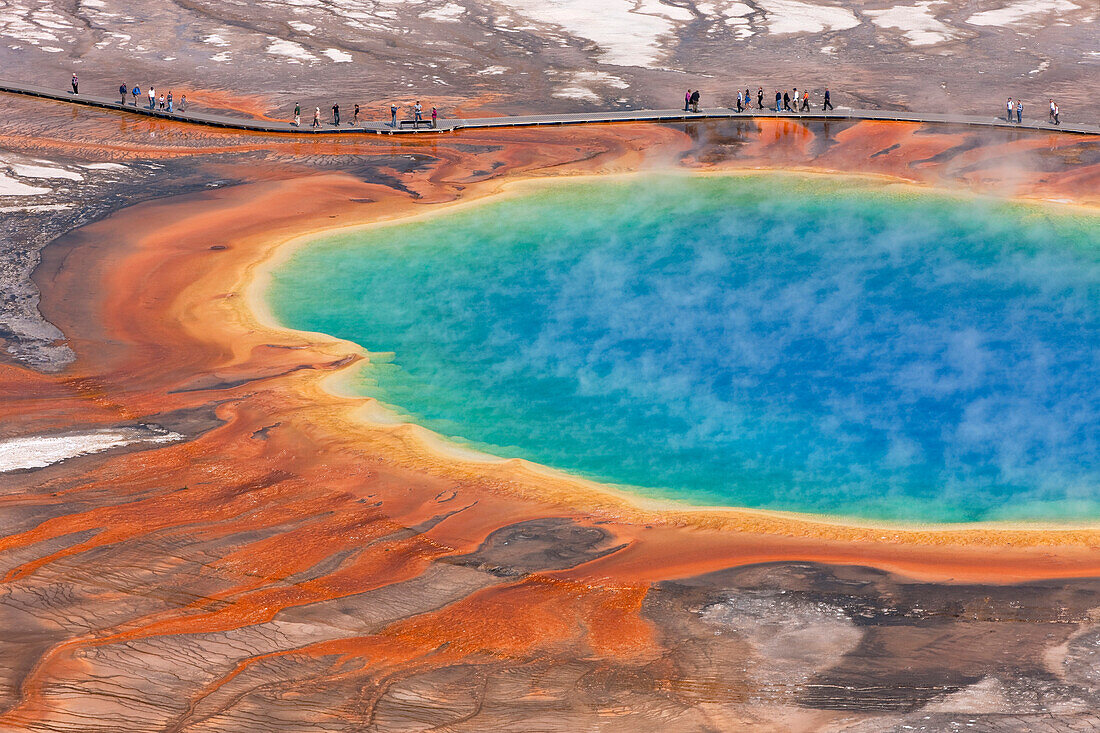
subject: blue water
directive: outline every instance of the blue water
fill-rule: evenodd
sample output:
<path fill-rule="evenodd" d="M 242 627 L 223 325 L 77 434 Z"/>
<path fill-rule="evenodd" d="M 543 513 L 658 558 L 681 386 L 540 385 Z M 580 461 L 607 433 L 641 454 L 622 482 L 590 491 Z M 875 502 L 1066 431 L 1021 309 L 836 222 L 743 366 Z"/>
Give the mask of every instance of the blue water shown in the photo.
<path fill-rule="evenodd" d="M 450 438 L 501 456 L 520 457 L 646 494 L 714 504 L 899 521 L 1080 520 L 1100 518 L 1100 238 L 1097 219 L 1038 207 L 891 191 L 863 182 L 768 175 L 748 178 L 654 178 L 562 184 L 419 221 L 331 237 L 301 250 L 275 273 L 269 295 L 276 316 L 287 325 L 353 340 L 376 354 L 358 386 L 408 418 Z"/>

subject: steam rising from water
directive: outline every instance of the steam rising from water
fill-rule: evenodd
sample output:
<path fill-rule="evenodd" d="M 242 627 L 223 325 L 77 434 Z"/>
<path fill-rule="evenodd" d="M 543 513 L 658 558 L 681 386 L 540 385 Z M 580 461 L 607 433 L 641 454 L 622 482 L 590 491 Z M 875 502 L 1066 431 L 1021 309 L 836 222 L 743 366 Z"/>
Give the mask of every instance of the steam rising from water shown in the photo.
<path fill-rule="evenodd" d="M 363 389 L 435 431 L 501 455 L 520 456 L 587 476 L 697 502 L 877 518 L 936 521 L 1100 516 L 1100 250 L 1095 221 L 1028 207 L 881 191 L 863 184 L 760 176 L 752 179 L 661 179 L 563 186 L 430 220 L 338 237 L 303 251 L 275 276 L 271 294 L 276 313 L 293 327 L 328 332 L 393 356 L 368 370 Z"/>

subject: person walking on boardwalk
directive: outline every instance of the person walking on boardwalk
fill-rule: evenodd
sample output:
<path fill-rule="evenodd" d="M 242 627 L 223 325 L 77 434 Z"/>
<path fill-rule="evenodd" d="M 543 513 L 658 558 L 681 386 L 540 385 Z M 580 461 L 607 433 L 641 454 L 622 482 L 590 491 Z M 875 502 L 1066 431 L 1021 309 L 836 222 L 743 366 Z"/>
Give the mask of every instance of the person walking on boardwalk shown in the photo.
<path fill-rule="evenodd" d="M 790 111 L 794 112 L 797 111 L 798 105 L 799 94 L 796 86 L 790 96 L 794 103 L 794 107 Z"/>
<path fill-rule="evenodd" d="M 757 98 L 758 109 L 763 110 L 764 108 L 763 102 L 764 98 L 764 93 L 762 87 L 758 87 Z"/>
<path fill-rule="evenodd" d="M 166 110 L 166 105 L 165 94 L 160 94 L 158 103 L 160 110 Z"/>
<path fill-rule="evenodd" d="M 694 114 L 699 112 L 699 104 L 701 96 L 699 90 L 695 90 L 692 94 L 690 98 L 691 106 L 691 110 Z"/>
<path fill-rule="evenodd" d="M 743 111 L 742 104 L 742 94 L 739 90 L 737 93 L 737 105 L 736 109 L 739 114 Z"/>
<path fill-rule="evenodd" d="M 72 73 L 71 84 L 74 95 L 78 94 L 78 78 L 76 73 Z"/>
<path fill-rule="evenodd" d="M 148 92 L 149 105 L 149 109 L 154 109 L 156 104 L 156 96 L 155 87 L 150 86 Z"/>
<path fill-rule="evenodd" d="M 1049 102 L 1049 118 L 1051 123 L 1054 124 L 1055 122 L 1055 114 L 1056 106 L 1052 98 Z"/>
<path fill-rule="evenodd" d="M 120 100 L 120 104 L 125 106 L 125 101 L 128 90 L 127 85 L 123 84 L 119 86 Z"/>
<path fill-rule="evenodd" d="M 141 92 L 139 85 L 135 85 L 132 90 L 133 103 L 135 107 L 139 106 L 137 100 Z"/>
<path fill-rule="evenodd" d="M 360 104 L 355 104 L 353 112 L 353 120 L 351 124 L 354 126 L 358 126 L 359 124 L 360 108 Z"/>
<path fill-rule="evenodd" d="M 187 102 L 186 95 L 181 95 L 181 98 L 179 108 L 180 113 L 186 111 Z"/>
<path fill-rule="evenodd" d="M 1022 124 L 1022 112 L 1023 106 L 1021 100 L 1017 99 L 1015 104 L 1016 110 L 1017 124 Z"/>
<path fill-rule="evenodd" d="M 300 127 L 300 120 L 301 112 L 300 103 L 296 102 L 293 115 L 294 119 L 293 123 L 295 127 Z M 182 109 L 182 102 L 181 107 Z"/>
<path fill-rule="evenodd" d="M 391 109 L 390 107 L 391 115 L 391 127 L 396 128 L 397 124 L 397 118 L 398 108 L 396 104 L 391 103 Z"/>
<path fill-rule="evenodd" d="M 833 109 L 830 92 L 827 87 L 824 92 L 824 99 L 822 109 L 824 111 Z"/>
<path fill-rule="evenodd" d="M 334 103 L 333 108 L 332 106 L 333 124 L 338 127 L 340 123 L 340 114 L 339 107 L 338 103 Z"/>
<path fill-rule="evenodd" d="M 167 111 L 172 114 L 173 111 L 173 95 L 170 89 L 167 95 Z"/>
<path fill-rule="evenodd" d="M 417 100 L 414 106 L 414 129 L 418 129 L 419 125 L 422 120 L 422 108 L 421 103 Z"/>
<path fill-rule="evenodd" d="M 688 89 L 685 93 L 684 100 L 684 107 L 683 111 L 689 111 L 692 93 L 692 89 Z"/>
<path fill-rule="evenodd" d="M 802 100 L 802 104 L 800 110 L 804 112 L 810 111 L 809 94 L 807 90 L 804 90 Z"/>
<path fill-rule="evenodd" d="M 1053 125 L 1060 125 L 1060 108 L 1057 103 L 1053 103 Z"/>
<path fill-rule="evenodd" d="M 775 96 L 775 112 L 782 112 L 782 94 L 776 89 Z"/>
<path fill-rule="evenodd" d="M 789 112 L 793 112 L 790 106 L 790 96 L 788 92 L 784 91 L 782 96 L 783 110 Z"/>
<path fill-rule="evenodd" d="M 312 125 L 313 128 L 319 128 L 321 125 L 320 116 L 320 112 L 319 107 L 315 107 L 315 111 L 313 120 Z"/>
<path fill-rule="evenodd" d="M 431 109 L 431 125 L 433 129 L 437 128 L 437 124 L 438 116 L 437 108 L 433 106 Z"/>
<path fill-rule="evenodd" d="M 1011 96 L 1006 103 L 1006 121 L 1010 123 L 1012 122 L 1014 114 L 1014 105 Z"/>

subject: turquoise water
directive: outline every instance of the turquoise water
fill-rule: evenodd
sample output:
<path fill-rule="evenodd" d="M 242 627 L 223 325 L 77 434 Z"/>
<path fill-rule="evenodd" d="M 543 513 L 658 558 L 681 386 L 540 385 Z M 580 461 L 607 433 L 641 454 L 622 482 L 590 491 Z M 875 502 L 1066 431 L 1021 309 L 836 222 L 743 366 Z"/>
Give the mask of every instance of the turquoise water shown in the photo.
<path fill-rule="evenodd" d="M 411 420 L 458 441 L 500 456 L 519 457 L 646 494 L 714 504 L 899 521 L 1080 520 L 1100 518 L 1100 221 L 1038 207 L 890 191 L 856 180 L 767 176 L 705 179 L 656 176 L 644 179 L 561 184 L 410 223 L 333 236 L 302 249 L 275 273 L 268 296 L 276 316 L 288 326 L 348 338 L 377 355 L 358 386 Z"/>

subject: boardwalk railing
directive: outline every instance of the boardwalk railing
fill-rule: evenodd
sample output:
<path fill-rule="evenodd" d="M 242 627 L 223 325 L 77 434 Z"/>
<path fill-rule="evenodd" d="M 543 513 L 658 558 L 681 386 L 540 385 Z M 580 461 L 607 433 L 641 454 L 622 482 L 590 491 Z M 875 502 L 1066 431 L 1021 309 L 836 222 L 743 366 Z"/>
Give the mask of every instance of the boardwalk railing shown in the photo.
<path fill-rule="evenodd" d="M 338 127 L 326 122 L 314 128 L 309 121 L 298 127 L 289 122 L 240 117 L 190 110 L 169 112 L 147 106 L 142 97 L 136 103 L 119 101 L 119 97 L 110 98 L 0 81 L 0 92 L 24 95 L 190 123 L 258 132 L 307 134 L 357 134 L 423 135 L 457 130 L 628 122 L 678 122 L 717 119 L 739 119 L 770 118 L 808 120 L 857 120 L 896 121 L 1050 131 L 1100 136 L 1100 125 L 1068 123 L 1055 126 L 1046 121 L 1045 117 L 1026 119 L 1021 123 L 1010 122 L 1001 117 L 926 113 L 841 108 L 835 111 L 777 112 L 768 109 L 739 112 L 726 108 L 707 108 L 695 113 L 677 109 L 655 110 L 636 110 L 475 118 L 439 119 L 435 127 L 427 120 L 420 128 L 392 127 L 388 122 L 364 122 L 356 126 L 344 124 Z M 1036 110 L 1045 114 L 1047 109 L 1037 106 Z"/>

